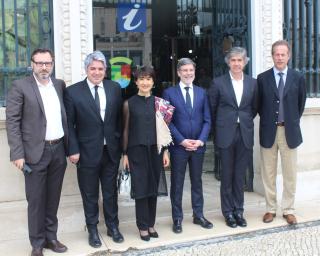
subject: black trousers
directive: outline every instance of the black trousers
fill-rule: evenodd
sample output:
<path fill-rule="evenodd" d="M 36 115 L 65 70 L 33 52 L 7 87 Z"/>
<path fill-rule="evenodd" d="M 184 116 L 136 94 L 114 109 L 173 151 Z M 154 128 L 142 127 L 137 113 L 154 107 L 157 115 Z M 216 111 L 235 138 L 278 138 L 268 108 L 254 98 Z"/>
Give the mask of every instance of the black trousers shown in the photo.
<path fill-rule="evenodd" d="M 156 214 L 157 202 L 157 198 L 156 196 L 154 197 L 148 197 L 140 199 L 135 199 L 136 220 L 136 223 L 139 230 L 148 230 L 149 227 L 153 227 L 155 223 Z"/>
<path fill-rule="evenodd" d="M 62 140 L 60 143 L 53 145 L 45 145 L 44 151 L 40 161 L 36 164 L 27 164 L 32 168 L 32 173 L 28 174 L 25 174 L 25 184 L 26 196 L 28 204 L 28 219 L 29 237 L 32 247 L 36 248 L 43 247 L 47 239 L 48 240 L 57 240 L 57 235 L 58 223 L 57 214 L 64 175 L 67 163 L 66 160 L 64 146 Z"/>
<path fill-rule="evenodd" d="M 78 182 L 83 202 L 86 225 L 89 227 L 95 227 L 99 222 L 99 207 L 98 203 L 99 197 L 99 184 L 100 182 L 103 200 L 103 209 L 106 226 L 111 229 L 119 226 L 118 213 L 117 178 L 119 163 L 119 159 L 111 159 L 109 155 L 107 147 L 105 147 L 100 164 L 95 167 L 81 167 L 77 169 Z"/>
<path fill-rule="evenodd" d="M 244 209 L 243 207 L 244 203 L 244 196 L 245 174 L 248 167 L 249 159 L 251 154 L 251 150 L 245 147 L 242 138 L 240 128 L 239 126 L 236 131 L 236 134 L 232 143 L 228 148 L 219 148 L 219 153 L 220 151 L 222 169 L 221 174 L 221 185 L 220 189 L 221 203 L 222 212 L 225 217 L 230 214 L 243 213 Z"/>

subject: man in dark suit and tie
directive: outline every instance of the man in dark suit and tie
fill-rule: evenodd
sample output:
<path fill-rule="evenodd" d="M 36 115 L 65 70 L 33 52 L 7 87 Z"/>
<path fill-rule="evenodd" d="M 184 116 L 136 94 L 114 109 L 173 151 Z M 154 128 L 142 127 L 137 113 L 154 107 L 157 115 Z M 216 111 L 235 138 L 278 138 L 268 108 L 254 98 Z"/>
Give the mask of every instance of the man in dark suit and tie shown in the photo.
<path fill-rule="evenodd" d="M 200 225 L 205 228 L 211 228 L 214 226 L 203 216 L 203 206 L 202 173 L 205 148 L 205 143 L 208 137 L 211 125 L 211 120 L 208 99 L 205 90 L 193 84 L 195 76 L 195 64 L 190 58 L 183 58 L 178 61 L 177 68 L 177 73 L 180 79 L 179 85 L 166 89 L 163 94 L 163 98 L 169 101 L 175 108 L 172 120 L 169 126 L 173 139 L 174 145 L 170 146 L 171 170 L 171 188 L 170 195 L 172 208 L 173 230 L 176 233 L 182 233 L 182 222 L 183 218 L 182 203 L 183 187 L 187 163 L 189 166 L 189 171 L 191 183 L 191 191 L 193 214 L 193 223 Z"/>
<path fill-rule="evenodd" d="M 257 112 L 257 103 L 256 80 L 243 73 L 243 70 L 248 61 L 246 49 L 239 47 L 232 47 L 226 55 L 225 61 L 229 67 L 229 72 L 226 74 L 214 79 L 209 92 L 209 98 L 211 107 L 213 128 L 214 141 L 220 152 L 222 169 L 221 172 L 221 185 L 220 192 L 222 213 L 228 226 L 234 228 L 238 226 L 246 227 L 247 223 L 243 215 L 245 175 L 252 152 L 253 144 L 254 125 L 253 120 Z"/>
<path fill-rule="evenodd" d="M 6 126 L 11 160 L 17 168 L 24 171 L 26 196 L 28 204 L 28 217 L 29 237 L 32 248 L 31 256 L 43 256 L 43 248 L 48 248 L 56 252 L 65 252 L 68 248 L 57 240 L 57 235 L 58 223 L 57 214 L 64 175 L 66 167 L 66 161 L 65 148 L 68 138 L 66 114 L 63 102 L 63 91 L 65 87 L 64 81 L 50 77 L 52 73 L 54 64 L 54 56 L 50 49 L 35 49 L 31 56 L 31 63 L 33 74 L 30 76 L 13 82 L 12 87 L 8 95 L 6 111 Z"/>
<path fill-rule="evenodd" d="M 305 80 L 302 74 L 292 69 L 288 68 L 287 64 L 290 58 L 290 47 L 287 41 L 283 40 L 278 40 L 272 46 L 272 55 L 274 67 L 260 74 L 257 79 L 259 95 L 260 134 L 261 156 L 261 169 L 262 179 L 265 191 L 266 207 L 267 211 L 263 217 L 263 222 L 267 223 L 271 222 L 276 215 L 277 205 L 276 185 L 278 152 L 280 151 L 282 167 L 283 184 L 282 205 L 282 213 L 288 224 L 292 225 L 298 223 L 294 214 L 294 203 L 296 188 L 297 162 L 297 148 L 302 142 L 302 136 L 300 128 L 300 119 L 304 110 L 306 98 L 306 93 Z"/>
<path fill-rule="evenodd" d="M 114 242 L 121 243 L 124 239 L 118 228 L 119 222 L 118 218 L 117 189 L 117 177 L 120 158 L 121 154 L 120 145 L 122 102 L 121 88 L 118 83 L 108 80 L 104 80 L 107 66 L 103 53 L 99 51 L 95 51 L 87 56 L 84 62 L 87 78 L 82 81 L 67 87 L 65 94 L 65 105 L 68 119 L 69 137 L 69 142 L 68 155 L 71 162 L 77 165 L 78 182 L 83 202 L 86 223 L 89 234 L 89 244 L 93 247 L 101 247 L 101 241 L 98 234 L 97 225 L 99 221 L 99 208 L 98 204 L 99 194 L 99 181 L 101 186 L 103 201 L 103 208 L 105 223 L 107 227 L 107 235 L 112 237 Z"/>

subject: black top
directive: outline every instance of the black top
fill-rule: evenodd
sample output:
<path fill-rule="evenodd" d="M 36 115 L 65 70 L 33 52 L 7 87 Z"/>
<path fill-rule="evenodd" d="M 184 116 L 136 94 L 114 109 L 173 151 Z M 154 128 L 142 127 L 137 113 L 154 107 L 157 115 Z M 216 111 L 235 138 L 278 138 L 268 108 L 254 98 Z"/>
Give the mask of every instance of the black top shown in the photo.
<path fill-rule="evenodd" d="M 150 146 L 152 145 L 156 145 L 157 142 L 156 137 L 155 104 L 155 97 L 153 96 L 146 97 L 137 95 L 133 95 L 124 105 L 124 128 L 123 149 L 125 153 L 129 147 L 140 145 Z M 134 121 L 129 122 L 129 118 Z"/>

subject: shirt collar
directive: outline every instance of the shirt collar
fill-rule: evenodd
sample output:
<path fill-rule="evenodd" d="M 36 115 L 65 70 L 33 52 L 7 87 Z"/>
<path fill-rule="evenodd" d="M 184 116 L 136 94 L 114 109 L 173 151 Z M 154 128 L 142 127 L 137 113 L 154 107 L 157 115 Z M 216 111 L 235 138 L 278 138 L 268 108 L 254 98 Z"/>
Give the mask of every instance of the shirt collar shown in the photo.
<path fill-rule="evenodd" d="M 193 84 L 190 84 L 189 86 L 185 84 L 181 81 L 179 83 L 180 88 L 183 89 L 186 87 L 189 87 L 192 91 L 193 87 Z"/>
<path fill-rule="evenodd" d="M 90 90 L 94 88 L 96 86 L 96 84 L 93 84 L 87 77 L 86 81 L 87 79 L 87 83 L 90 89 Z M 103 84 L 101 81 L 98 85 L 97 83 L 97 86 L 101 87 L 102 88 L 103 88 Z"/>
<path fill-rule="evenodd" d="M 244 80 L 244 76 L 242 71 L 241 78 L 240 80 L 237 80 L 233 77 L 231 72 L 229 71 L 230 76 L 232 81 L 237 81 L 235 82 L 242 81 Z"/>
<path fill-rule="evenodd" d="M 275 67 L 273 67 L 273 70 L 276 77 L 277 75 L 277 74 L 281 72 L 286 76 L 288 71 L 288 67 L 287 65 L 285 69 L 281 71 L 279 70 Z"/>
<path fill-rule="evenodd" d="M 37 77 L 33 74 L 33 78 L 34 77 L 38 87 L 42 87 L 49 86 L 53 85 L 51 78 L 49 76 L 49 83 L 46 85 L 43 84 L 38 81 Z"/>

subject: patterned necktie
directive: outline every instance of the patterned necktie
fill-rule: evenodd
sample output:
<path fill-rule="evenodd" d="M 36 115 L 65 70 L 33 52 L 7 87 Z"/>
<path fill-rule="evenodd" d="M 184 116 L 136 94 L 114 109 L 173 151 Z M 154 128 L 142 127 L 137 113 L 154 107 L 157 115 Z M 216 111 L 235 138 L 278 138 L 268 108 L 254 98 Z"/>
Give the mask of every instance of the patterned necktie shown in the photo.
<path fill-rule="evenodd" d="M 98 91 L 99 86 L 97 85 L 96 84 L 94 88 L 95 90 L 95 102 L 97 109 L 100 115 L 100 101 Z"/>
<path fill-rule="evenodd" d="M 189 91 L 190 87 L 187 86 L 183 88 L 186 90 L 186 107 L 189 114 L 191 115 L 192 111 L 192 106 L 191 99 Z"/>
<path fill-rule="evenodd" d="M 280 77 L 278 85 L 279 99 L 279 107 L 278 122 L 284 122 L 284 117 L 283 102 L 283 98 L 284 84 L 283 77 L 284 73 L 280 72 L 278 74 Z"/>

